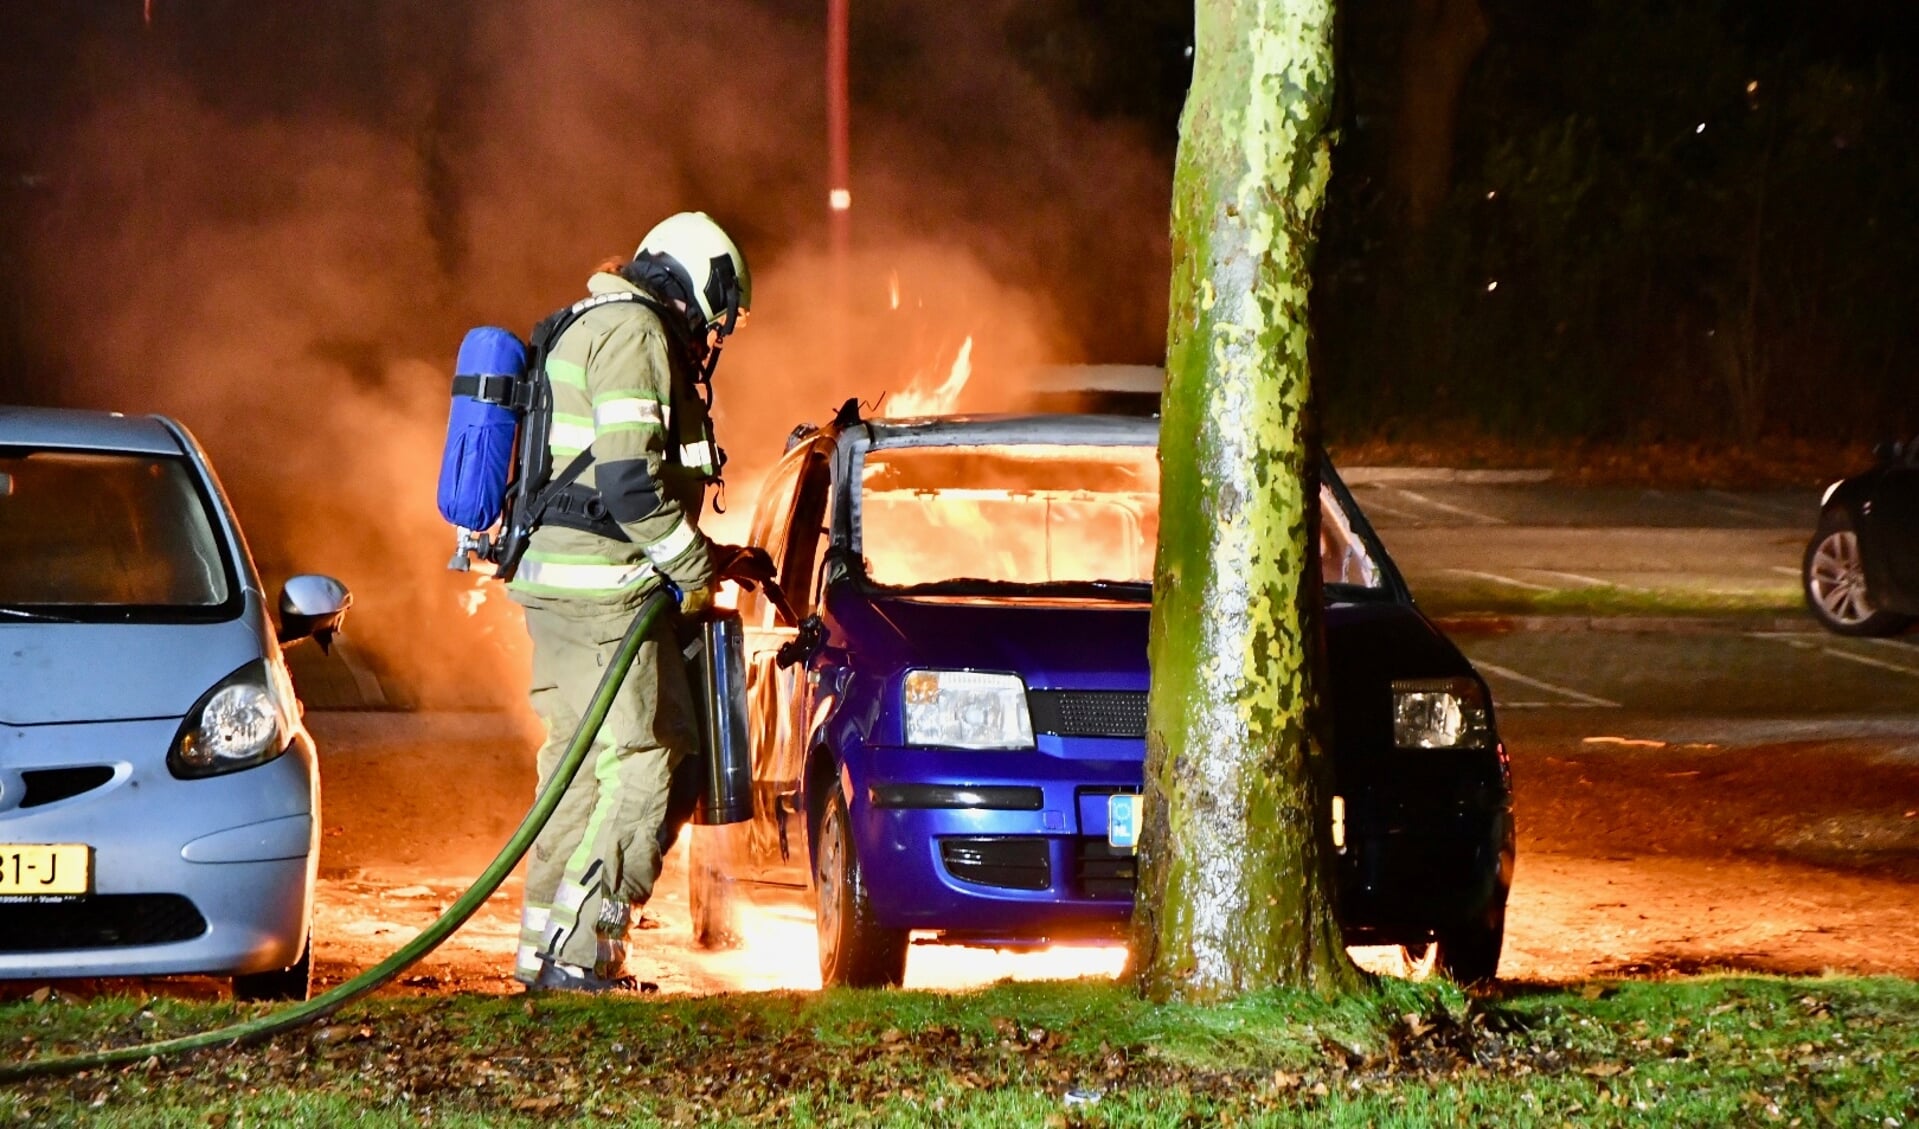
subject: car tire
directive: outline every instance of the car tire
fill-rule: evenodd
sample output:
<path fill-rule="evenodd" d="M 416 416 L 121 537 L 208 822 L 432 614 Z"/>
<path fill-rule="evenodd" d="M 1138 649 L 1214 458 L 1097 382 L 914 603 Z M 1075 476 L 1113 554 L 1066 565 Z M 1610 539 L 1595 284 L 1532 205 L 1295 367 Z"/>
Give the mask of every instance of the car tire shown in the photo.
<path fill-rule="evenodd" d="M 823 986 L 890 987 L 903 983 L 909 935 L 907 930 L 882 928 L 874 919 L 844 800 L 835 788 L 823 814 L 815 870 L 820 966 Z"/>
<path fill-rule="evenodd" d="M 1479 920 L 1442 928 L 1436 931 L 1437 953 L 1436 967 L 1460 985 L 1472 985 L 1490 982 L 1496 975 L 1503 945 L 1505 908 L 1503 903 Z"/>
<path fill-rule="evenodd" d="M 748 824 L 705 826 L 696 822 L 691 825 L 688 858 L 689 884 L 689 905 L 694 941 L 700 948 L 711 950 L 738 949 L 743 940 L 738 918 L 735 886 L 729 865 L 734 859 L 734 836 L 745 831 Z"/>
<path fill-rule="evenodd" d="M 308 998 L 311 987 L 312 961 L 312 941 L 309 933 L 299 960 L 289 968 L 235 976 L 232 981 L 233 999 L 240 1001 L 303 1001 Z"/>
<path fill-rule="evenodd" d="M 1821 625 L 1833 633 L 1849 636 L 1882 636 L 1895 634 L 1909 626 L 1909 618 L 1875 608 L 1870 601 L 1856 535 L 1850 514 L 1840 507 L 1823 512 L 1816 533 L 1807 546 L 1802 561 L 1802 588 L 1808 608 Z"/>

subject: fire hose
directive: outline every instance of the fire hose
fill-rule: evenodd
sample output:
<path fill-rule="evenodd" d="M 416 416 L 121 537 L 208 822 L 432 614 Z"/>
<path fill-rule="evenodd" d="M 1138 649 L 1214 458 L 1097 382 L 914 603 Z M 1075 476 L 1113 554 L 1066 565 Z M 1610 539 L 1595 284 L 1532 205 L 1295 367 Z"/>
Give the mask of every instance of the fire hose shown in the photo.
<path fill-rule="evenodd" d="M 520 861 L 559 804 L 605 722 L 617 692 L 647 635 L 674 598 L 663 590 L 644 600 L 601 680 L 552 778 L 500 852 L 469 888 L 415 938 L 374 967 L 309 1001 L 223 1028 L 140 1045 L 112 1048 L 83 1054 L 0 1064 L 0 1083 L 67 1074 L 173 1056 L 213 1048 L 232 1048 L 257 1042 L 319 1021 L 384 985 L 437 948 L 481 907 Z"/>

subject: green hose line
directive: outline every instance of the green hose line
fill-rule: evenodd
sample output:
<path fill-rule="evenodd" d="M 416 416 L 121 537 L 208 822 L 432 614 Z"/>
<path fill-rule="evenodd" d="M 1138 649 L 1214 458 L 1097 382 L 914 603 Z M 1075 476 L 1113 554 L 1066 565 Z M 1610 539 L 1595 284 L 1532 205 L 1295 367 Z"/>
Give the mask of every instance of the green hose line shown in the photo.
<path fill-rule="evenodd" d="M 216 1047 L 234 1047 L 256 1042 L 324 1018 L 392 980 L 451 936 L 496 890 L 527 851 L 559 803 L 601 729 L 615 697 L 644 640 L 673 597 L 662 590 L 644 601 L 601 679 L 594 696 L 552 778 L 502 850 L 468 890 L 419 935 L 375 967 L 317 997 L 281 1011 L 212 1031 L 156 1042 L 77 1055 L 0 1064 L 0 1083 L 65 1074 L 173 1056 Z"/>

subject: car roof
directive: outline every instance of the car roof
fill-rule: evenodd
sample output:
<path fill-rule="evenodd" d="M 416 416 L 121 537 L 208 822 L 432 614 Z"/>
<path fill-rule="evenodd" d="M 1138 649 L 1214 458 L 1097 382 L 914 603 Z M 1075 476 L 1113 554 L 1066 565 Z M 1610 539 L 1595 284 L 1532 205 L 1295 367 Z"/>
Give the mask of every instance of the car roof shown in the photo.
<path fill-rule="evenodd" d="M 160 416 L 126 416 L 119 413 L 0 405 L 0 446 L 19 445 L 176 455 L 184 453 L 175 429 Z"/>
<path fill-rule="evenodd" d="M 914 419 L 877 419 L 866 421 L 874 448 L 916 446 L 1050 444 L 1100 446 L 1154 446 L 1157 442 L 1159 420 L 1151 417 L 1081 414 L 1027 414 L 1015 415 L 930 417 Z"/>

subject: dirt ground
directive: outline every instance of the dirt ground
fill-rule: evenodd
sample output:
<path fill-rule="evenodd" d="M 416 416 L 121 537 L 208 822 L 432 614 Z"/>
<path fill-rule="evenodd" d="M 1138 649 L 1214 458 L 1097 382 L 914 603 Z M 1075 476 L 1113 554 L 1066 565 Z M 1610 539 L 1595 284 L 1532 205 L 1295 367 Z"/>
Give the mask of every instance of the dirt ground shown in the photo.
<path fill-rule="evenodd" d="M 1599 976 L 1658 976 L 1719 970 L 1812 975 L 1826 971 L 1919 977 L 1919 734 L 1819 741 L 1766 740 L 1763 727 L 1740 726 L 1743 744 L 1673 743 L 1621 734 L 1658 732 L 1661 724 L 1612 714 L 1568 710 L 1509 713 L 1502 729 L 1513 753 L 1519 845 L 1501 979 L 1546 984 Z M 324 819 L 315 933 L 316 988 L 330 987 L 377 963 L 434 919 L 481 871 L 511 833 L 530 797 L 535 734 L 511 715 L 323 712 L 308 717 L 323 750 Z M 690 941 L 684 843 L 672 852 L 627 967 L 645 989 L 684 994 L 819 987 L 810 901 L 801 891 L 763 889 L 743 911 L 747 945 L 733 952 L 703 952 Z M 518 991 L 507 974 L 516 940 L 520 886 L 517 874 L 452 938 L 385 992 L 405 995 Z M 916 946 L 908 961 L 907 986 L 954 989 L 1018 979 L 1116 975 L 1125 956 L 1119 947 L 1058 948 L 1018 953 Z M 142 981 L 143 989 L 204 998 L 225 992 L 217 980 Z M 1361 962 L 1380 971 L 1405 970 L 1396 951 L 1361 951 Z"/>
<path fill-rule="evenodd" d="M 1729 745 L 1675 744 L 1612 736 L 1634 728 L 1625 718 L 1568 712 L 1508 718 L 1521 836 L 1501 978 L 1534 982 L 1721 969 L 1804 974 L 1826 971 L 1919 974 L 1919 737 Z M 325 749 L 326 823 L 316 938 L 317 975 L 323 984 L 337 983 L 382 958 L 447 905 L 507 837 L 530 790 L 530 734 L 497 715 L 359 714 L 320 714 L 311 719 Z M 675 849 L 633 948 L 628 971 L 666 993 L 818 987 L 810 906 L 797 892 L 766 890 L 747 911 L 748 945 L 741 951 L 706 954 L 689 941 L 684 849 Z M 451 941 L 408 975 L 397 992 L 508 991 L 519 891 L 515 878 Z M 1003 953 L 924 946 L 908 959 L 911 986 L 957 988 L 1016 978 L 1115 973 L 1124 955 L 1111 947 Z"/>

